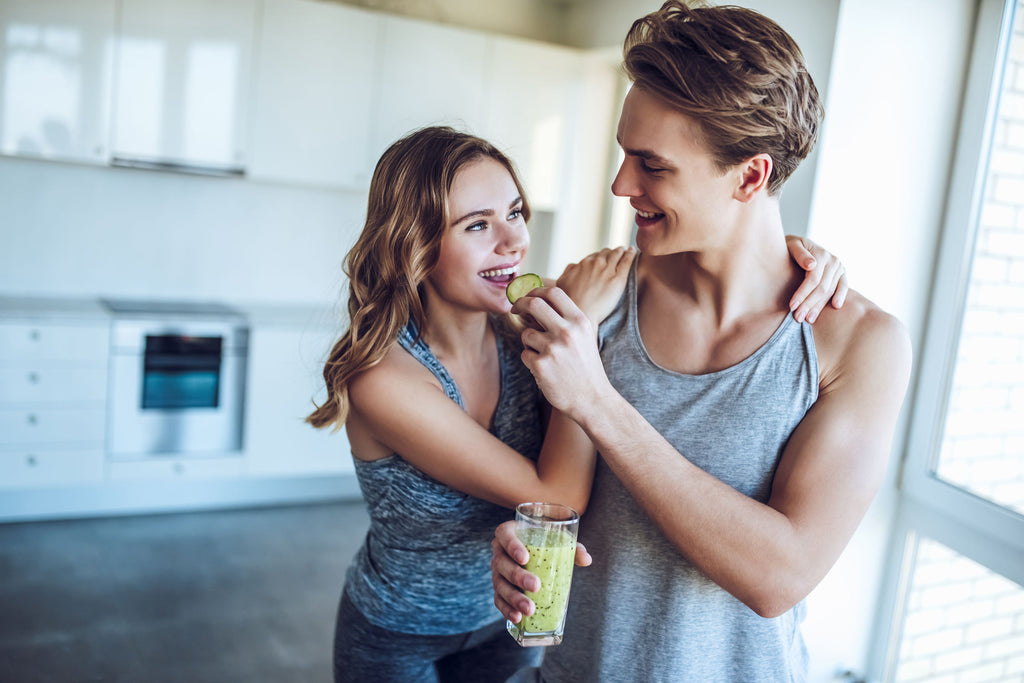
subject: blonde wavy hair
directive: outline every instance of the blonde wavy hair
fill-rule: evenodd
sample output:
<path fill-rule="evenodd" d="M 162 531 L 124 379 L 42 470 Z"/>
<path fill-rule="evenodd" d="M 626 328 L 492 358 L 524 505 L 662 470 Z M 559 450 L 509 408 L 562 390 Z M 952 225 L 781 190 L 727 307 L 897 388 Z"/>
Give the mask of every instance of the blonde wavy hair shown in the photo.
<path fill-rule="evenodd" d="M 392 144 L 379 159 L 370 184 L 367 215 L 360 237 L 346 256 L 343 267 L 349 281 L 349 326 L 333 347 L 322 371 L 329 398 L 306 417 L 306 422 L 317 428 L 332 426 L 336 432 L 345 422 L 349 412 L 348 385 L 356 375 L 380 363 L 408 321 L 413 319 L 418 330 L 424 330 L 425 312 L 422 284 L 435 268 L 439 257 L 441 241 L 449 221 L 448 198 L 455 176 L 465 165 L 483 158 L 495 159 L 508 170 L 523 200 L 522 218 L 529 220 L 530 208 L 512 162 L 488 141 L 451 128 L 435 126 L 416 130 Z"/>

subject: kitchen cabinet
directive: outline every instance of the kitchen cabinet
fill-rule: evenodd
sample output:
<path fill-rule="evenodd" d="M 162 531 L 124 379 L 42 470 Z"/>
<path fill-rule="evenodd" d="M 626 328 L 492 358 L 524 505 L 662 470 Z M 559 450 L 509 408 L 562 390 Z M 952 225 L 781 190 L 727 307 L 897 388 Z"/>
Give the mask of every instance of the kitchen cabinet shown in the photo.
<path fill-rule="evenodd" d="M 334 474 L 354 472 L 348 444 L 344 430 L 332 433 L 330 429 L 318 430 L 304 422 L 305 416 L 314 409 L 313 400 L 321 401 L 325 394 L 321 372 L 324 361 L 335 340 L 336 330 L 319 326 L 256 325 L 252 328 L 250 342 L 248 397 L 245 433 L 245 458 L 250 476 Z"/>
<path fill-rule="evenodd" d="M 106 477 L 111 481 L 186 480 L 219 478 L 228 479 L 241 477 L 243 468 L 240 458 L 234 457 L 211 457 L 207 458 L 195 457 L 186 458 L 169 456 L 140 461 L 109 462 Z"/>
<path fill-rule="evenodd" d="M 108 132 L 110 119 L 111 67 L 116 10 L 114 0 L 4 0 L 0 5 L 0 33 L 4 47 L 0 52 L 0 104 L 0 153 L 34 158 L 104 164 L 109 160 Z"/>
<path fill-rule="evenodd" d="M 377 73 L 378 90 L 375 98 L 374 113 L 375 126 L 371 156 L 375 161 L 392 142 L 413 129 L 435 124 L 450 125 L 479 134 L 483 120 L 486 71 L 490 39 L 487 35 L 469 30 L 398 17 L 387 17 L 384 21 L 378 58 Z"/>
<path fill-rule="evenodd" d="M 240 171 L 246 163 L 247 122 L 250 101 L 252 48 L 254 42 L 258 0 L 120 0 L 114 67 L 111 156 L 120 163 L 166 164 L 222 171 Z"/>
<path fill-rule="evenodd" d="M 563 197 L 563 185 L 568 155 L 583 105 L 582 96 L 583 58 L 579 51 L 518 39 L 495 37 L 491 48 L 485 94 L 486 115 L 479 132 L 505 152 L 516 164 L 533 209 L 556 209 Z"/>
<path fill-rule="evenodd" d="M 77 324 L 31 319 L 0 319 L 0 488 L 76 484 L 100 481 L 103 476 L 104 458 L 106 381 L 109 329 L 104 321 Z"/>
<path fill-rule="evenodd" d="M 256 78 L 252 120 L 250 157 L 247 174 L 252 179 L 336 188 L 360 188 L 368 186 L 374 160 L 370 158 L 370 143 L 367 132 L 373 126 L 371 105 L 378 34 L 382 20 L 382 15 L 336 4 L 309 0 L 265 0 L 256 58 Z"/>

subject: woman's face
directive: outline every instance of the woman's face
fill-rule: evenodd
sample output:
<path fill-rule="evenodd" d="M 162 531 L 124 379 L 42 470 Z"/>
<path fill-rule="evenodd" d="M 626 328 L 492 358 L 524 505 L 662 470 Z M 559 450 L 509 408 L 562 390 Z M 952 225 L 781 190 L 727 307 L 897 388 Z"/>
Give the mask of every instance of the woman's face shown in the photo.
<path fill-rule="evenodd" d="M 509 171 L 499 162 L 487 156 L 466 164 L 456 175 L 448 199 L 449 223 L 442 238 L 438 263 L 427 280 L 428 306 L 432 295 L 450 304 L 472 311 L 508 312 L 511 307 L 505 294 L 506 284 L 517 276 L 529 246 L 529 234 L 522 214 L 523 200 Z"/>

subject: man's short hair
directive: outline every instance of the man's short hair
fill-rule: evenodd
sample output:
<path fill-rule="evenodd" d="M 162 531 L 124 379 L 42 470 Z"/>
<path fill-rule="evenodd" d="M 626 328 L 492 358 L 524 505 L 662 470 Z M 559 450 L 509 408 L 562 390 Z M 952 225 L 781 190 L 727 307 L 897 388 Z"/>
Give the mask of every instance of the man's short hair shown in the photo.
<path fill-rule="evenodd" d="M 698 124 L 704 143 L 722 171 L 761 152 L 770 155 L 774 163 L 767 190 L 774 196 L 814 146 L 824 110 L 797 43 L 777 23 L 753 10 L 732 6 L 688 6 L 678 0 L 668 0 L 661 9 L 634 22 L 624 43 L 624 68 L 635 85 L 656 96 Z"/>

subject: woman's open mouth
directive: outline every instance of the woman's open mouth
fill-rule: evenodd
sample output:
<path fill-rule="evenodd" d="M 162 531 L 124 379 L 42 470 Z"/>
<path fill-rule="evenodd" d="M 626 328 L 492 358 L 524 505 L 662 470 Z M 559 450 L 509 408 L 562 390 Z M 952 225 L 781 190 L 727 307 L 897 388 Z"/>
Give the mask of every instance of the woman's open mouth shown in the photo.
<path fill-rule="evenodd" d="M 505 285 L 517 276 L 518 272 L 518 266 L 509 266 L 503 268 L 481 271 L 478 275 L 496 284 Z"/>

